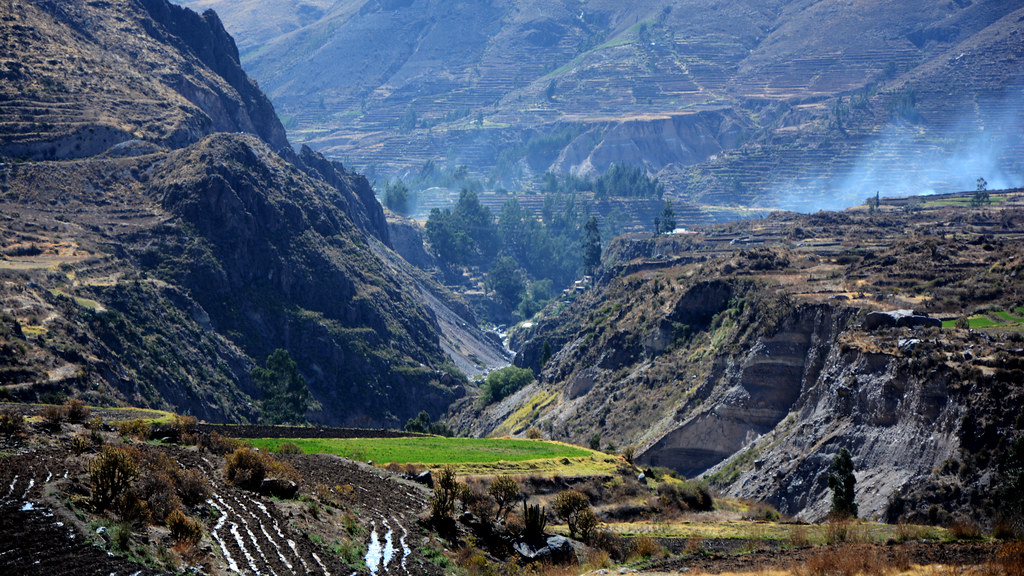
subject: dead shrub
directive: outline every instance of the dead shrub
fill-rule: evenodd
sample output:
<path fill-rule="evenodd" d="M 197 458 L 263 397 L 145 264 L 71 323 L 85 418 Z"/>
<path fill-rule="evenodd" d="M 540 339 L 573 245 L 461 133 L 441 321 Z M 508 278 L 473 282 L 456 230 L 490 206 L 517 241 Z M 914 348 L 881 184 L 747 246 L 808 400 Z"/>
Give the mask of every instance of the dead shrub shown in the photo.
<path fill-rule="evenodd" d="M 236 448 L 226 459 L 226 469 L 228 480 L 241 487 L 252 490 L 257 490 L 266 476 L 267 470 L 261 454 L 250 448 Z"/>
<path fill-rule="evenodd" d="M 240 487 L 258 492 L 265 479 L 272 478 L 297 484 L 301 481 L 301 475 L 292 465 L 275 459 L 267 454 L 261 453 L 251 448 L 244 447 L 236 449 L 226 457 L 226 469 L 228 480 Z"/>
<path fill-rule="evenodd" d="M 975 520 L 967 518 L 959 518 L 951 523 L 947 529 L 951 537 L 958 540 L 979 540 L 983 538 L 984 534 L 982 528 Z"/>
<path fill-rule="evenodd" d="M 846 517 L 835 516 L 831 518 L 825 525 L 824 537 L 827 544 L 832 544 L 845 543 L 852 540 L 851 521 Z"/>
<path fill-rule="evenodd" d="M 71 423 L 83 423 L 87 421 L 91 414 L 91 410 L 82 400 L 75 398 L 66 401 L 63 407 L 67 421 Z"/>
<path fill-rule="evenodd" d="M 218 455 L 226 455 L 238 449 L 247 446 L 244 442 L 237 439 L 226 437 L 216 432 L 211 432 L 213 433 L 200 435 L 199 444 L 200 447 L 210 453 Z"/>
<path fill-rule="evenodd" d="M 803 565 L 795 569 L 794 573 L 798 576 L 828 576 L 885 575 L 893 572 L 893 566 L 888 563 L 874 546 L 863 544 L 850 544 L 846 545 L 825 547 L 810 556 Z"/>
<path fill-rule="evenodd" d="M 810 541 L 807 526 L 802 524 L 792 525 L 789 531 L 789 542 L 792 547 L 805 547 L 810 545 Z"/>
<path fill-rule="evenodd" d="M 194 546 L 202 537 L 202 524 L 186 515 L 182 510 L 176 509 L 167 515 L 166 526 L 170 531 L 172 539 L 179 545 L 188 546 Z"/>
<path fill-rule="evenodd" d="M 175 415 L 172 424 L 179 445 L 195 445 L 199 442 L 200 436 L 197 431 L 198 423 L 198 418 L 191 416 Z"/>
<path fill-rule="evenodd" d="M 172 477 L 162 472 L 152 472 L 142 475 L 138 483 L 137 489 L 140 495 L 147 503 L 153 520 L 158 523 L 162 523 L 173 510 L 181 507 L 182 503 L 176 492 L 175 485 Z"/>
<path fill-rule="evenodd" d="M 52 405 L 47 405 L 42 410 L 40 414 L 46 429 L 53 431 L 59 431 L 62 427 L 62 425 L 65 420 L 65 413 L 62 406 Z"/>
<path fill-rule="evenodd" d="M 1002 545 L 996 554 L 991 566 L 996 573 L 1002 576 L 1024 576 L 1024 541 L 1019 541 L 1009 542 Z"/>
<path fill-rule="evenodd" d="M 120 517 L 122 521 L 129 523 L 135 523 L 148 521 L 151 517 L 148 505 L 136 492 L 134 489 L 129 489 L 119 496 L 115 501 L 113 505 L 114 512 Z"/>
<path fill-rule="evenodd" d="M 11 435 L 9 436 L 19 435 L 23 433 L 25 429 L 25 419 L 23 413 L 12 407 L 4 407 L 0 409 L 0 434 Z"/>
<path fill-rule="evenodd" d="M 205 477 L 200 471 L 193 469 L 184 469 L 178 471 L 176 478 L 179 494 L 183 503 L 187 506 L 192 507 L 206 501 L 210 496 L 212 492 L 211 486 Z"/>
<path fill-rule="evenodd" d="M 664 556 L 667 553 L 665 547 L 657 543 L 654 539 L 645 535 L 642 535 L 631 538 L 627 547 L 626 560 L 632 560 L 642 558 L 656 558 Z"/>
<path fill-rule="evenodd" d="M 90 463 L 89 470 L 91 489 L 91 500 L 96 510 L 101 511 L 106 509 L 130 487 L 132 481 L 138 476 L 139 470 L 134 455 L 127 450 L 122 448 L 108 447 Z"/>

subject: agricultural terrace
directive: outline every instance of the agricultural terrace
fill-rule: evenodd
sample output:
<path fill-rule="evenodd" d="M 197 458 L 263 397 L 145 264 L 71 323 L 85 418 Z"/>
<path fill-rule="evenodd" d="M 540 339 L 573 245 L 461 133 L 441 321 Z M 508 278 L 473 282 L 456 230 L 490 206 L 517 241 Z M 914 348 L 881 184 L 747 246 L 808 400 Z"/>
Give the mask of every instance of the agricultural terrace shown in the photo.
<path fill-rule="evenodd" d="M 276 452 L 282 443 L 289 442 L 296 445 L 306 454 L 319 453 L 334 454 L 355 460 L 368 461 L 380 464 L 420 465 L 426 467 L 453 466 L 459 475 L 528 474 L 558 473 L 572 475 L 608 474 L 614 472 L 621 459 L 603 453 L 572 445 L 540 440 L 489 438 L 404 437 L 399 438 L 248 438 L 243 440 L 262 450 Z"/>

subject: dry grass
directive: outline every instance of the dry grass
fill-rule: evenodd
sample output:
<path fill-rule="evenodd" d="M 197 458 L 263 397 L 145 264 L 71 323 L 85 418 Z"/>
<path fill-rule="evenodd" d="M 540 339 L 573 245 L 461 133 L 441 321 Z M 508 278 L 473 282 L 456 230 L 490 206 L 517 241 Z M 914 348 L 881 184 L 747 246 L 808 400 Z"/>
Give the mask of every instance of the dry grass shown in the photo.
<path fill-rule="evenodd" d="M 896 572 L 896 567 L 887 561 L 875 546 L 860 544 L 826 547 L 815 553 L 801 566 L 794 568 L 793 573 L 797 576 L 887 576 Z"/>

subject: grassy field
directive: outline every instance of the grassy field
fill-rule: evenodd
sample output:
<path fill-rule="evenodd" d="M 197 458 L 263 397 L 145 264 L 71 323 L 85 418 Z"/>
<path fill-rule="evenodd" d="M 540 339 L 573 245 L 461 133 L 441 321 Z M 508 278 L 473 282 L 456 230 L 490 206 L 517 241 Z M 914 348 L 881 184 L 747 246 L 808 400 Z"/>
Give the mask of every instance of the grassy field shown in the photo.
<path fill-rule="evenodd" d="M 609 473 L 617 467 L 619 459 L 602 453 L 571 445 L 537 440 L 482 438 L 411 437 L 407 438 L 308 439 L 245 439 L 260 450 L 276 451 L 283 441 L 297 444 L 306 453 L 324 453 L 377 463 L 417 464 L 427 467 L 451 465 L 462 475 L 523 474 L 557 473 L 579 475 Z"/>
<path fill-rule="evenodd" d="M 903 526 L 863 521 L 835 524 L 795 524 L 775 522 L 761 522 L 741 520 L 715 520 L 707 521 L 633 522 L 606 524 L 605 528 L 626 536 L 645 535 L 655 537 L 710 539 L 742 539 L 788 541 L 821 544 L 843 537 L 846 541 L 865 542 L 884 542 L 890 539 L 922 539 L 943 540 L 949 538 L 946 529 L 929 526 Z"/>
<path fill-rule="evenodd" d="M 1001 323 L 986 315 L 976 315 L 968 317 L 969 327 L 973 329 L 1012 325 L 1022 323 L 1024 323 L 1024 319 L 1014 316 L 1007 312 L 999 311 L 991 314 L 1006 323 Z M 943 328 L 955 328 L 956 320 L 946 320 L 942 322 Z"/>

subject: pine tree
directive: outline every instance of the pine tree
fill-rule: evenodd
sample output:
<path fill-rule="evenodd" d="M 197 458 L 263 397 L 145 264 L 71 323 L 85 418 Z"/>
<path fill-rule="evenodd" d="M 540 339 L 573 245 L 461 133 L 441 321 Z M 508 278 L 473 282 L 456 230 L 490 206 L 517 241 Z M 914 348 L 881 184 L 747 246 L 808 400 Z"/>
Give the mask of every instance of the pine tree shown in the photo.
<path fill-rule="evenodd" d="M 596 217 L 589 218 L 584 226 L 583 251 L 583 259 L 584 267 L 589 273 L 600 266 L 601 252 L 602 251 L 600 234 Z"/>
<path fill-rule="evenodd" d="M 847 517 L 856 517 L 858 509 L 855 499 L 855 494 L 854 490 L 855 484 L 854 468 L 851 455 L 844 446 L 832 461 L 832 472 L 828 478 L 829 488 L 833 490 L 833 496 L 831 512 L 832 515 Z"/>

